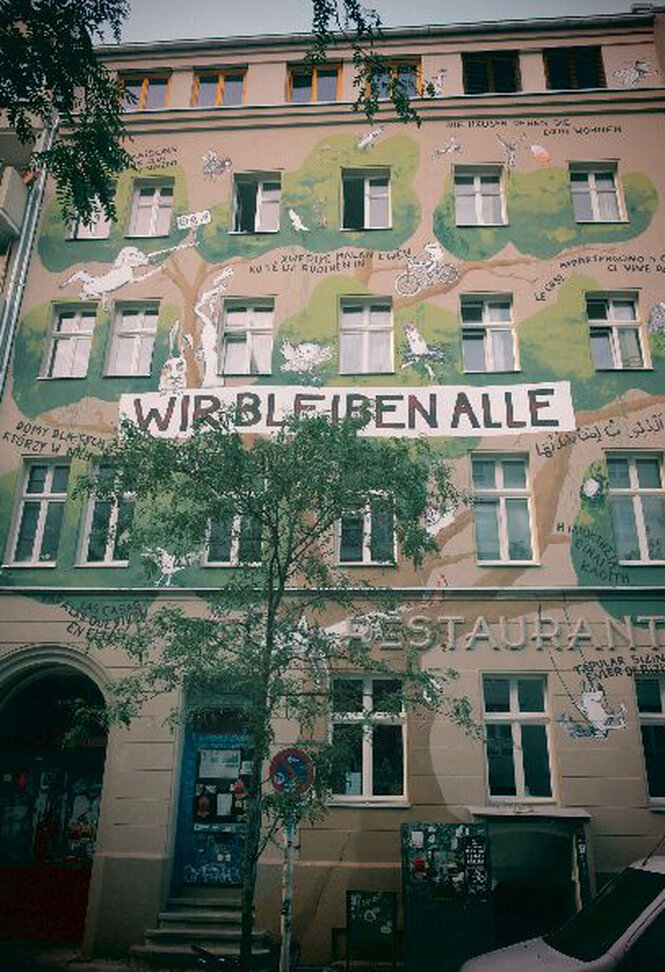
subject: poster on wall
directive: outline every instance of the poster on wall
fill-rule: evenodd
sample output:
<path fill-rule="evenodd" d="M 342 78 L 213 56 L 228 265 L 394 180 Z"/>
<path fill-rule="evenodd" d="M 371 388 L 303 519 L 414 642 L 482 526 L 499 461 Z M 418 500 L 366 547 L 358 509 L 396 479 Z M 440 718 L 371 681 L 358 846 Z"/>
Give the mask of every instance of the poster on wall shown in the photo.
<path fill-rule="evenodd" d="M 240 750 L 227 750 L 201 749 L 200 753 L 199 770 L 199 779 L 236 779 L 240 774 Z"/>

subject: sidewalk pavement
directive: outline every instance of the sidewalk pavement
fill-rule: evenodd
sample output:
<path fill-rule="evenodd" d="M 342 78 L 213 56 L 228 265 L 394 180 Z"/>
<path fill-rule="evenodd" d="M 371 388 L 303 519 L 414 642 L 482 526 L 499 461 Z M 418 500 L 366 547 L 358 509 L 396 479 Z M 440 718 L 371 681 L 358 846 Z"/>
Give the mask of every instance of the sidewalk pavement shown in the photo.
<path fill-rule="evenodd" d="M 0 942 L 0 969 L 4 972 L 130 972 L 137 972 L 127 962 L 98 959 L 81 959 L 77 945 L 45 943 Z"/>

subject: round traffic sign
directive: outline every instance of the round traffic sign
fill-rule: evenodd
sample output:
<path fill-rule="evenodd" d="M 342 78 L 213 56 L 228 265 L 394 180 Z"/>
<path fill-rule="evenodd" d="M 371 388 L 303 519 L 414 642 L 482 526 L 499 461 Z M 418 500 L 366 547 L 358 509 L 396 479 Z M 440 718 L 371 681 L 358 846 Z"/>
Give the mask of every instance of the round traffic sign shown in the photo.
<path fill-rule="evenodd" d="M 304 750 L 297 748 L 287 748 L 277 753 L 271 762 L 269 774 L 273 787 L 277 793 L 288 792 L 304 793 L 312 786 L 314 771 L 312 759 Z"/>

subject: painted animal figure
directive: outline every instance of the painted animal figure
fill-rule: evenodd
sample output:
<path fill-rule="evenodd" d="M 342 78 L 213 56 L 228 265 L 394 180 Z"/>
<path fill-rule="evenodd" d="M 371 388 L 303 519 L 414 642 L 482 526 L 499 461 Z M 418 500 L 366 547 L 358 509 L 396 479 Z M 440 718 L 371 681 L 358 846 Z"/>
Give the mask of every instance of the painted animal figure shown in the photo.
<path fill-rule="evenodd" d="M 232 169 L 232 160 L 228 157 L 220 158 L 215 151 L 211 149 L 201 157 L 203 163 L 202 170 L 205 179 L 212 181 L 218 176 Z"/>
<path fill-rule="evenodd" d="M 621 83 L 625 87 L 635 87 L 641 80 L 649 75 L 652 71 L 652 63 L 638 58 L 631 64 L 615 71 L 614 75 Z"/>
<path fill-rule="evenodd" d="M 442 147 L 434 150 L 433 157 L 445 157 L 446 155 L 456 153 L 460 151 L 462 147 L 460 143 L 452 136 L 446 140 Z"/>
<path fill-rule="evenodd" d="M 101 299 L 102 305 L 106 308 L 109 295 L 126 284 L 139 282 L 146 279 L 160 271 L 160 266 L 140 276 L 135 275 L 136 268 L 148 265 L 151 259 L 135 246 L 128 246 L 121 249 L 117 255 L 112 267 L 104 273 L 96 275 L 86 270 L 78 270 L 60 283 L 61 289 L 73 282 L 80 282 L 79 298 L 83 300 L 96 300 Z"/>
<path fill-rule="evenodd" d="M 285 360 L 281 367 L 281 372 L 311 373 L 317 367 L 330 360 L 333 355 L 332 349 L 313 342 L 305 342 L 295 346 L 288 341 L 283 341 L 281 345 L 281 353 Z"/>
<path fill-rule="evenodd" d="M 512 168 L 515 166 L 517 149 L 524 138 L 524 133 L 514 140 L 510 141 L 497 133 L 496 138 L 504 150 L 506 161 L 508 168 Z"/>
<path fill-rule="evenodd" d="M 373 146 L 373 145 L 383 132 L 383 126 L 379 126 L 358 139 L 356 143 L 356 148 L 361 151 L 364 151 Z"/>
<path fill-rule="evenodd" d="M 190 566 L 201 563 L 204 555 L 202 551 L 195 551 L 183 556 L 177 556 L 160 547 L 146 549 L 143 554 L 146 559 L 153 563 L 159 571 L 159 576 L 156 582 L 156 586 L 163 587 L 171 587 L 174 575 Z"/>
<path fill-rule="evenodd" d="M 294 209 L 290 208 L 288 211 L 288 215 L 291 223 L 295 231 L 300 232 L 310 232 L 309 228 L 304 224 L 301 218 L 298 214 Z"/>
<path fill-rule="evenodd" d="M 551 157 L 548 151 L 540 144 L 535 143 L 530 146 L 530 150 L 534 158 L 539 165 L 547 165 L 551 162 Z"/>
<path fill-rule="evenodd" d="M 169 336 L 169 347 L 170 355 L 162 367 L 160 374 L 158 390 L 163 393 L 168 393 L 184 390 L 187 386 L 187 364 L 184 354 L 184 347 L 191 346 L 192 342 L 190 335 L 186 335 L 182 341 L 178 340 L 181 328 L 181 323 L 178 319 L 171 330 Z"/>

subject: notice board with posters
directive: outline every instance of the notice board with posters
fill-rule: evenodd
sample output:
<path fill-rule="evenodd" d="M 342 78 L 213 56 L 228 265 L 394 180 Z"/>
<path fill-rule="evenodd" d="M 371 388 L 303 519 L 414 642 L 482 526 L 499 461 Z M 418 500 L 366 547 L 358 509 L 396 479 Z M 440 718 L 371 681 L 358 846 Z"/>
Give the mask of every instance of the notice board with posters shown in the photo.
<path fill-rule="evenodd" d="M 468 957 L 491 948 L 493 944 L 491 905 L 491 870 L 487 827 L 485 823 L 405 823 L 401 827 L 402 872 L 404 907 L 404 959 L 407 972 L 452 972 Z"/>

